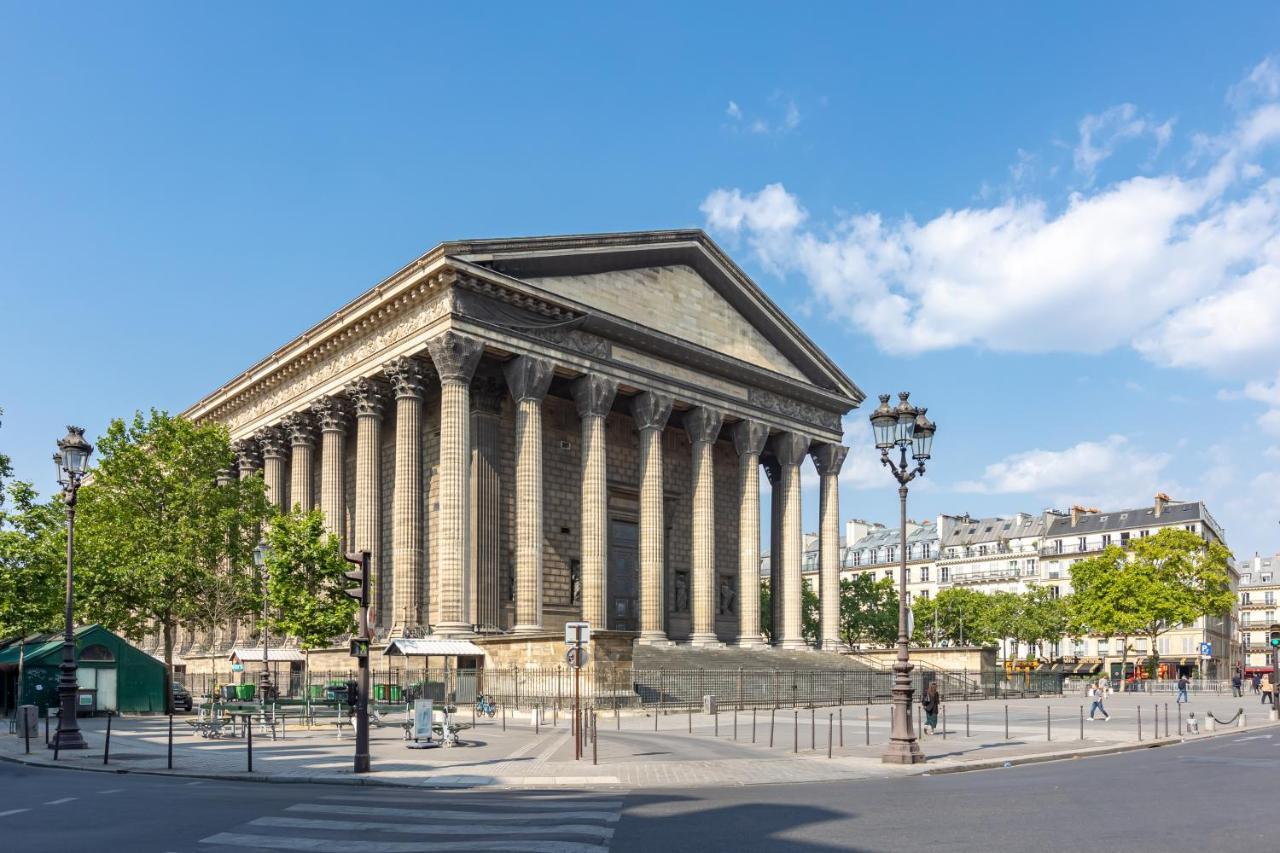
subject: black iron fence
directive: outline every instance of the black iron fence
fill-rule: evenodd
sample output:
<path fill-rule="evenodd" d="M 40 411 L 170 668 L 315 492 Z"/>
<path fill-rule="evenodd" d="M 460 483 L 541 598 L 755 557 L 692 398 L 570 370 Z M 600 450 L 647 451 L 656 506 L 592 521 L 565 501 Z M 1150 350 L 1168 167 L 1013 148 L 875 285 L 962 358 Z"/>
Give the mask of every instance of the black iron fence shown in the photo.
<path fill-rule="evenodd" d="M 598 708 L 683 710 L 704 708 L 711 696 L 720 708 L 784 708 L 891 702 L 894 677 L 892 670 L 647 670 L 624 665 L 594 665 L 583 668 L 577 678 L 577 689 L 583 702 Z M 575 672 L 566 666 L 517 669 L 396 669 L 371 673 L 371 701 L 390 706 L 428 698 L 438 703 L 473 704 L 479 694 L 511 710 L 572 706 L 575 692 Z M 1061 677 L 1031 673 L 1010 675 L 1000 672 L 950 672 L 914 669 L 910 677 L 917 696 L 933 680 L 948 701 L 1063 695 Z M 276 699 L 326 703 L 357 673 L 353 670 L 282 674 L 274 682 Z M 208 675 L 187 675 L 184 681 L 195 696 L 258 701 L 253 674 L 238 673 L 233 681 Z"/>

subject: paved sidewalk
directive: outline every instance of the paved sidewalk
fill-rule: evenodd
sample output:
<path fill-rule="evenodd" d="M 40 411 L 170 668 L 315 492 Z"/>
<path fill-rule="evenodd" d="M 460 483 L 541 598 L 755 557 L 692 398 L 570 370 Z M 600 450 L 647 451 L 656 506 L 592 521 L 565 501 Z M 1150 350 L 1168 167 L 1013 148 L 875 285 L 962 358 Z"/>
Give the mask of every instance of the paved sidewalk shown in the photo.
<path fill-rule="evenodd" d="M 889 705 L 755 711 L 737 711 L 727 710 L 717 715 L 668 714 L 657 717 L 637 714 L 600 714 L 595 765 L 589 744 L 584 759 L 575 761 L 566 715 L 535 732 L 527 713 L 503 723 L 486 720 L 462 733 L 463 745 L 454 748 L 410 749 L 395 729 L 374 729 L 371 735 L 372 774 L 356 776 L 351 770 L 354 737 L 336 735 L 333 729 L 291 730 L 281 740 L 254 733 L 252 774 L 248 770 L 248 750 L 243 738 L 203 739 L 189 733 L 186 717 L 175 717 L 174 770 L 166 770 L 167 718 L 119 717 L 112 724 L 109 764 L 103 765 L 105 719 L 81 721 L 90 750 L 60 754 L 57 764 L 64 767 L 268 781 L 398 785 L 425 787 L 620 787 L 631 788 L 723 786 L 889 778 L 905 774 L 950 772 L 1156 746 L 1206 735 L 1206 711 L 1226 720 L 1243 708 L 1248 727 L 1219 727 L 1220 734 L 1272 738 L 1267 710 L 1249 699 L 1196 695 L 1180 716 L 1193 712 L 1201 722 L 1201 735 L 1179 736 L 1179 707 L 1161 697 L 1113 696 L 1107 702 L 1111 720 L 1081 721 L 1088 704 L 1078 697 L 946 704 L 946 730 L 921 741 L 929 762 L 907 768 L 880 764 L 880 755 L 889 735 Z M 0 758 L 42 764 L 55 763 L 41 736 L 26 756 L 22 739 L 0 735 Z"/>

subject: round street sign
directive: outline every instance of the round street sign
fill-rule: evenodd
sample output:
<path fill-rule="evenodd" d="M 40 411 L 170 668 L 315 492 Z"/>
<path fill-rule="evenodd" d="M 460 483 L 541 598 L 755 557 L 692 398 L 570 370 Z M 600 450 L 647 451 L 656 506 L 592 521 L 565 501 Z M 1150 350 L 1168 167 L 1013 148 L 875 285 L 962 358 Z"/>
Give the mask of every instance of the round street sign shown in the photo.
<path fill-rule="evenodd" d="M 568 665 L 575 668 L 580 668 L 586 665 L 589 659 L 588 651 L 584 648 L 577 647 L 573 647 L 566 650 L 565 658 Z"/>

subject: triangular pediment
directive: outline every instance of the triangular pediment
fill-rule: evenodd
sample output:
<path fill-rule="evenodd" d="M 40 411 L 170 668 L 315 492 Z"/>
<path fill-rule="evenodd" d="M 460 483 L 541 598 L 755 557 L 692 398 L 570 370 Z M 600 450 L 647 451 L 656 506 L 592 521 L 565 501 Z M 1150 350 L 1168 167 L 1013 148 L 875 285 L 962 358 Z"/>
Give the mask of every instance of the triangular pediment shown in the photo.
<path fill-rule="evenodd" d="M 522 281 L 546 293 L 715 352 L 732 359 L 860 401 L 864 394 L 703 232 L 695 230 L 456 242 L 441 246 L 445 254 Z"/>

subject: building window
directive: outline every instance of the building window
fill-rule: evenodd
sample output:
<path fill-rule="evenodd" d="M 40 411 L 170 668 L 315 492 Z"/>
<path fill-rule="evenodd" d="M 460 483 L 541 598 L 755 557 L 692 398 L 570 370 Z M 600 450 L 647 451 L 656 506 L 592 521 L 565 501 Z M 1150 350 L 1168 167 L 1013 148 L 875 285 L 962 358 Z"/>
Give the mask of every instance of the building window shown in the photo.
<path fill-rule="evenodd" d="M 1063 542 L 1060 538 L 1059 540 L 1055 540 L 1054 547 L 1054 554 L 1063 554 Z"/>
<path fill-rule="evenodd" d="M 1275 596 L 1274 591 L 1266 591 L 1264 594 L 1264 604 L 1271 605 L 1275 603 Z"/>
<path fill-rule="evenodd" d="M 963 557 L 968 558 L 972 556 L 972 548 L 969 546 L 965 546 L 963 550 Z"/>
<path fill-rule="evenodd" d="M 1102 537 L 1102 547 L 1105 548 L 1111 545 L 1112 538 L 1110 534 L 1104 534 Z"/>
<path fill-rule="evenodd" d="M 921 566 L 919 570 L 919 576 L 920 582 L 928 582 L 930 578 L 929 577 L 930 572 L 928 566 Z"/>
<path fill-rule="evenodd" d="M 1275 610 L 1267 610 L 1265 613 L 1265 621 L 1269 624 L 1275 621 Z"/>
<path fill-rule="evenodd" d="M 1193 646 L 1194 638 L 1190 636 L 1182 636 L 1182 654 L 1190 654 L 1193 650 Z"/>
<path fill-rule="evenodd" d="M 1252 637 L 1251 633 L 1242 633 L 1242 639 L 1243 645 L 1247 647 L 1252 644 Z"/>
<path fill-rule="evenodd" d="M 886 578 L 893 578 L 893 569 L 885 569 L 882 575 Z"/>
<path fill-rule="evenodd" d="M 896 559 L 897 553 L 896 546 L 889 546 L 887 549 L 887 561 L 892 562 Z"/>
<path fill-rule="evenodd" d="M 1250 598 L 1250 593 L 1246 591 L 1241 593 L 1241 605 L 1247 605 L 1251 603 Z"/>
<path fill-rule="evenodd" d="M 905 600 L 908 605 L 910 605 L 912 601 L 912 595 L 911 591 L 907 591 L 905 596 Z"/>
<path fill-rule="evenodd" d="M 919 599 L 926 602 L 929 598 L 929 590 L 921 590 L 919 593 Z"/>
<path fill-rule="evenodd" d="M 1272 583 L 1272 575 L 1269 573 L 1262 573 L 1260 577 L 1260 583 Z M 1248 576 L 1245 577 L 1248 578 Z"/>
<path fill-rule="evenodd" d="M 1103 656 L 1109 653 L 1109 639 L 1099 639 L 1097 642 L 1098 655 Z"/>
<path fill-rule="evenodd" d="M 1158 643 L 1158 647 L 1161 654 L 1166 656 L 1170 651 L 1170 643 L 1168 637 L 1160 637 Z"/>
<path fill-rule="evenodd" d="M 931 554 L 931 545 L 928 543 L 924 543 L 921 545 L 922 553 L 922 558 L 926 559 L 930 558 Z"/>
<path fill-rule="evenodd" d="M 1251 623 L 1252 619 L 1252 613 L 1249 611 L 1243 611 L 1241 614 L 1241 623 L 1246 625 Z"/>
<path fill-rule="evenodd" d="M 869 562 L 873 565 L 878 563 L 878 549 L 871 549 L 869 553 Z"/>
<path fill-rule="evenodd" d="M 1058 599 L 1060 596 L 1060 589 L 1057 585 L 1048 587 L 1050 591 L 1050 597 L 1053 599 Z"/>
<path fill-rule="evenodd" d="M 1120 532 L 1120 542 L 1121 546 L 1125 546 L 1129 543 L 1130 537 L 1130 533 L 1126 532 Z"/>
<path fill-rule="evenodd" d="M 1087 550 L 1086 537 L 1078 537 L 1078 551 L 1083 552 Z"/>
<path fill-rule="evenodd" d="M 978 556 L 985 556 L 987 553 L 987 545 L 980 545 L 978 548 Z"/>
<path fill-rule="evenodd" d="M 1146 530 L 1139 531 L 1139 538 L 1145 538 L 1149 536 L 1150 531 Z"/>
<path fill-rule="evenodd" d="M 944 583 L 949 581 L 949 567 L 945 566 L 941 566 L 939 569 L 939 576 L 940 582 L 944 582 Z"/>

